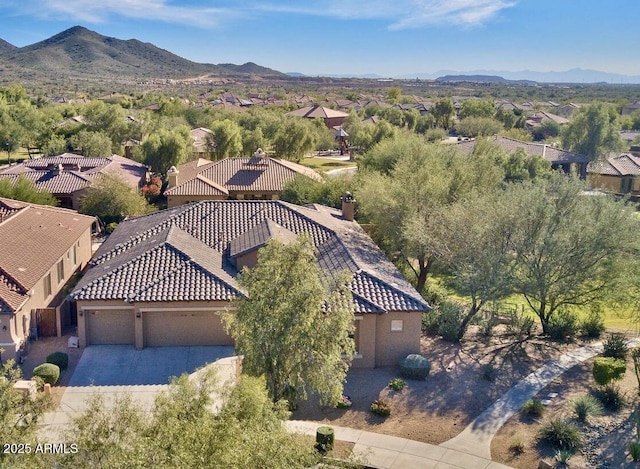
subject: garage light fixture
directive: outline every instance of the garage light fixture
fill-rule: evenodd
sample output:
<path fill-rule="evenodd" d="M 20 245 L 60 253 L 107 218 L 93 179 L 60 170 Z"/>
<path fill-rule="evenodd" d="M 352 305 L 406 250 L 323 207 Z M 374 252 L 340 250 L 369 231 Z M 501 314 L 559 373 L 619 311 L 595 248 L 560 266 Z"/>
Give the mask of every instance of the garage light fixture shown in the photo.
<path fill-rule="evenodd" d="M 137 311 L 139 312 L 135 312 L 137 313 L 135 314 L 136 318 L 140 319 L 141 317 L 141 312 Z"/>

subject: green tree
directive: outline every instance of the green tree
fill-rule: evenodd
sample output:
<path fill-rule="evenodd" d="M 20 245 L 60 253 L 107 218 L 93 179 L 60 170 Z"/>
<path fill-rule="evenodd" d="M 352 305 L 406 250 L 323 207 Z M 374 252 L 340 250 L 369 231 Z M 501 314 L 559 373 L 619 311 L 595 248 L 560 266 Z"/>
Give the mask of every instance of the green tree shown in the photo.
<path fill-rule="evenodd" d="M 22 175 L 20 175 L 16 180 L 12 180 L 9 178 L 0 178 L 0 197 L 38 204 L 56 206 L 58 202 L 51 193 L 45 190 L 39 191 L 34 182 Z"/>
<path fill-rule="evenodd" d="M 339 209 L 341 208 L 341 197 L 347 192 L 353 192 L 353 177 L 349 175 L 341 175 L 334 177 L 325 177 L 323 182 L 317 181 L 309 178 L 303 175 L 296 175 L 293 180 L 286 184 L 281 195 L 282 200 L 299 205 L 303 205 L 315 203 Z"/>
<path fill-rule="evenodd" d="M 260 148 L 267 148 L 268 143 L 264 135 L 261 127 L 257 127 L 253 130 L 242 129 L 242 151 L 243 155 L 248 156 L 252 155 Z"/>
<path fill-rule="evenodd" d="M 500 131 L 504 130 L 502 123 L 496 119 L 484 117 L 467 117 L 455 126 L 458 133 L 468 137 L 489 136 L 498 134 Z"/>
<path fill-rule="evenodd" d="M 103 175 L 98 179 L 87 189 L 86 194 L 80 199 L 80 213 L 86 214 L 100 218 L 105 224 L 114 223 L 118 223 L 127 217 L 142 215 L 151 211 L 152 207 L 148 205 L 146 199 L 124 181 L 116 176 L 110 175 Z"/>
<path fill-rule="evenodd" d="M 12 454 L 4 451 L 0 452 L 0 467 L 24 468 L 47 467 L 38 461 L 40 455 L 34 455 L 37 443 L 36 436 L 37 425 L 50 404 L 50 397 L 40 393 L 33 399 L 29 396 L 14 388 L 14 384 L 22 378 L 20 368 L 16 367 L 13 360 L 6 360 L 0 367 L 0 423 L 3 434 L 3 442 L 25 444 L 30 445 L 32 454 Z"/>
<path fill-rule="evenodd" d="M 618 131 L 617 114 L 614 106 L 597 103 L 579 108 L 569 123 L 565 125 L 561 135 L 562 143 L 564 148 L 592 159 L 603 158 L 610 152 L 625 150 L 626 146 Z"/>
<path fill-rule="evenodd" d="M 400 88 L 398 87 L 392 87 L 387 90 L 387 98 L 389 102 L 393 103 L 397 103 L 400 99 L 402 92 Z"/>
<path fill-rule="evenodd" d="M 318 266 L 314 247 L 307 236 L 301 236 L 298 241 L 285 245 L 272 239 L 260 252 L 258 263 L 253 269 L 244 269 L 239 279 L 240 285 L 246 289 L 249 297 L 238 301 L 236 312 L 225 316 L 225 323 L 236 344 L 236 349 L 244 356 L 243 369 L 252 376 L 265 375 L 270 397 L 275 401 L 285 398 L 306 398 L 306 388 L 317 392 L 324 402 L 335 403 L 340 399 L 349 362 L 343 355 L 350 357 L 354 352 L 354 342 L 348 335 L 352 332 L 354 318 L 351 292 L 348 287 L 350 280 L 345 277 L 329 278 Z"/>
<path fill-rule="evenodd" d="M 481 99 L 466 99 L 462 104 L 459 113 L 460 118 L 464 119 L 472 117 L 481 118 L 493 118 L 496 112 L 494 103 L 492 101 Z"/>
<path fill-rule="evenodd" d="M 266 393 L 264 380 L 245 376 L 231 390 L 219 390 L 211 373 L 201 371 L 194 381 L 185 375 L 175 379 L 168 390 L 157 395 L 152 413 L 145 412 L 127 395 L 118 398 L 111 408 L 106 408 L 100 395 L 94 395 L 83 414 L 76 419 L 65 440 L 77 443 L 78 453 L 63 456 L 61 467 L 108 469 L 118 467 L 141 469 L 152 467 L 209 468 L 234 468 L 259 467 L 268 469 L 313 467 L 320 457 L 298 436 L 287 433 L 281 423 L 288 415 L 282 403 L 273 404 Z M 218 404 L 222 402 L 219 412 L 212 412 L 212 394 L 216 390 Z"/>
<path fill-rule="evenodd" d="M 308 153 L 314 149 L 317 141 L 315 130 L 311 128 L 311 124 L 302 119 L 298 118 L 288 117 L 282 124 L 273 139 L 273 147 L 277 157 L 298 162 Z"/>
<path fill-rule="evenodd" d="M 114 104 L 107 104 L 101 101 L 93 101 L 84 108 L 83 113 L 85 120 L 86 130 L 94 132 L 101 132 L 110 140 L 111 148 L 108 154 L 121 153 L 121 147 L 123 143 L 129 135 L 129 128 L 126 116 L 126 112 L 120 105 Z"/>
<path fill-rule="evenodd" d="M 476 190 L 494 191 L 505 177 L 502 171 L 492 158 L 482 155 L 472 158 L 459 154 L 453 146 L 426 143 L 421 136 L 407 134 L 384 142 L 372 150 L 372 154 L 365 155 L 366 164 L 357 179 L 356 192 L 361 217 L 373 224 L 372 236 L 389 256 L 400 260 L 414 272 L 418 291 L 422 291 L 434 259 L 433 247 L 429 235 L 436 211 L 463 199 Z"/>
<path fill-rule="evenodd" d="M 444 129 L 447 130 L 453 125 L 453 120 L 455 113 L 455 109 L 453 101 L 449 98 L 441 98 L 434 104 L 430 111 L 435 119 L 435 125 Z"/>
<path fill-rule="evenodd" d="M 187 160 L 192 146 L 192 140 L 188 128 L 183 125 L 173 130 L 161 129 L 151 135 L 141 146 L 141 150 L 145 164 L 149 165 L 156 172 L 164 174 L 173 166 L 177 166 Z"/>
<path fill-rule="evenodd" d="M 112 144 L 110 138 L 104 133 L 99 131 L 95 132 L 84 130 L 82 130 L 70 138 L 70 143 L 74 149 L 79 150 L 82 155 L 86 157 L 106 157 L 112 155 Z"/>
<path fill-rule="evenodd" d="M 208 138 L 212 141 L 213 153 L 216 160 L 232 157 L 238 157 L 242 149 L 242 140 L 241 129 L 236 122 L 226 119 L 225 120 L 213 122 L 211 127 L 212 133 Z"/>
<path fill-rule="evenodd" d="M 523 295 L 527 303 L 540 319 L 544 332 L 549 333 L 549 322 L 553 315 L 566 306 L 593 304 L 606 299 L 607 295 L 615 291 L 626 276 L 628 259 L 635 259 L 637 248 L 634 233 L 638 232 L 637 220 L 622 203 L 606 196 L 595 197 L 582 195 L 583 186 L 580 182 L 559 174 L 551 178 L 538 181 L 534 184 L 511 185 L 506 192 L 509 206 L 518 214 L 518 220 L 513 226 L 510 242 L 515 258 L 514 284 L 515 292 Z"/>

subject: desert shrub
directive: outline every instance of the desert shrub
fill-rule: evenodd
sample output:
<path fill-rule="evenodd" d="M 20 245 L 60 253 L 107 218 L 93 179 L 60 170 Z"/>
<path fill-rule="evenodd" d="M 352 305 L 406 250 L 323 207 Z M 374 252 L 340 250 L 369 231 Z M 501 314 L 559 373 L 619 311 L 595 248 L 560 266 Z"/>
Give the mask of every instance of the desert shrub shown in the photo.
<path fill-rule="evenodd" d="M 395 391 L 400 391 L 405 388 L 407 384 L 403 379 L 399 378 L 395 378 L 391 380 L 390 380 L 387 386 Z"/>
<path fill-rule="evenodd" d="M 582 437 L 579 429 L 576 425 L 565 419 L 559 418 L 553 418 L 544 423 L 540 429 L 538 435 L 539 439 L 547 442 L 557 449 L 563 449 L 567 450 L 580 448 L 582 444 Z"/>
<path fill-rule="evenodd" d="M 425 380 L 430 372 L 431 364 L 428 359 L 418 354 L 411 354 L 399 361 L 399 370 L 400 374 L 403 378 L 419 380 Z"/>
<path fill-rule="evenodd" d="M 602 357 L 609 357 L 621 360 L 626 361 L 629 349 L 627 343 L 626 339 L 624 335 L 620 333 L 611 333 L 608 337 L 604 342 L 603 346 L 603 350 Z"/>
<path fill-rule="evenodd" d="M 386 417 L 391 414 L 391 404 L 389 400 L 383 399 L 377 399 L 371 404 L 370 408 L 370 412 L 374 414 L 379 416 Z"/>
<path fill-rule="evenodd" d="M 525 448 L 525 444 L 523 439 L 521 435 L 517 434 L 515 434 L 511 439 L 509 445 L 509 450 L 515 454 L 518 455 L 523 453 Z"/>
<path fill-rule="evenodd" d="M 610 357 L 595 357 L 593 365 L 593 375 L 596 383 L 602 386 L 610 383 L 610 382 L 618 380 L 622 378 L 626 371 L 626 363 L 621 359 Z"/>
<path fill-rule="evenodd" d="M 105 230 L 107 234 L 110 234 L 117 228 L 118 224 L 119 223 L 113 222 L 109 222 L 111 223 L 108 223 Z"/>
<path fill-rule="evenodd" d="M 620 410 L 625 406 L 626 402 L 625 396 L 624 396 L 619 387 L 609 383 L 608 385 L 602 386 L 593 391 L 595 396 L 601 403 L 605 409 L 616 412 Z"/>
<path fill-rule="evenodd" d="M 549 336 L 552 340 L 561 341 L 568 341 L 575 336 L 578 330 L 578 320 L 576 314 L 568 310 L 564 309 L 559 311 L 550 318 L 548 325 Z"/>
<path fill-rule="evenodd" d="M 438 306 L 438 334 L 440 335 L 446 340 L 454 342 L 459 342 L 458 334 L 461 326 L 464 309 L 464 307 L 456 302 L 444 301 Z"/>
<path fill-rule="evenodd" d="M 545 409 L 545 407 L 539 399 L 528 399 L 522 407 L 522 411 L 526 414 L 530 416 L 538 417 L 542 415 Z"/>
<path fill-rule="evenodd" d="M 335 437 L 334 430 L 332 427 L 326 426 L 322 426 L 317 428 L 316 433 L 316 443 L 315 448 L 320 452 L 324 453 L 333 449 Z"/>
<path fill-rule="evenodd" d="M 515 335 L 519 337 L 523 337 L 530 336 L 533 330 L 535 323 L 534 318 L 521 312 L 515 312 L 512 317 L 512 321 L 507 325 L 507 332 Z"/>
<path fill-rule="evenodd" d="M 33 369 L 33 375 L 41 379 L 52 386 L 56 384 L 59 378 L 60 374 L 60 369 L 57 365 L 50 363 L 44 363 L 37 366 Z"/>
<path fill-rule="evenodd" d="M 605 330 L 604 318 L 602 316 L 598 311 L 590 311 L 584 319 L 580 323 L 580 329 L 584 336 L 591 338 L 596 338 L 600 337 Z"/>
<path fill-rule="evenodd" d="M 555 459 L 557 463 L 563 467 L 567 467 L 569 459 L 573 456 L 574 452 L 572 450 L 564 449 L 558 449 L 555 453 Z"/>
<path fill-rule="evenodd" d="M 640 442 L 636 441 L 632 441 L 629 445 L 628 449 L 631 457 L 632 461 L 636 462 L 640 461 Z"/>
<path fill-rule="evenodd" d="M 590 395 L 582 395 L 575 398 L 571 403 L 573 409 L 577 417 L 580 421 L 584 422 L 591 416 L 597 416 L 601 415 L 603 411 L 602 404 L 594 397 Z"/>
<path fill-rule="evenodd" d="M 346 395 L 342 395 L 341 399 L 340 399 L 336 405 L 336 408 L 341 409 L 348 409 L 352 407 L 352 402 L 350 397 Z"/>
<path fill-rule="evenodd" d="M 422 332 L 427 335 L 438 335 L 439 323 L 438 316 L 433 311 L 429 311 L 422 313 L 422 317 L 421 328 Z"/>
<path fill-rule="evenodd" d="M 62 370 L 66 370 L 68 366 L 68 354 L 63 352 L 55 352 L 47 356 L 46 362 L 56 365 Z"/>

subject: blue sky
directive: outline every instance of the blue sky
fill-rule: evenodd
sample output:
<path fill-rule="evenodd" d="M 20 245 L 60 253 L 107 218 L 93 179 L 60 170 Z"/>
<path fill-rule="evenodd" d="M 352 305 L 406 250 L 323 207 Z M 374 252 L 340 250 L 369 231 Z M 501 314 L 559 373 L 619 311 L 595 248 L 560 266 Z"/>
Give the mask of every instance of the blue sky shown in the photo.
<path fill-rule="evenodd" d="M 193 61 L 212 63 L 242 63 L 250 61 L 284 72 L 300 72 L 311 75 L 373 73 L 386 76 L 453 70 L 561 71 L 577 67 L 640 76 L 640 37 L 637 24 L 640 17 L 640 0 L 282 0 L 239 0 L 235 1 L 173 0 L 2 0 L 0 7 L 0 38 L 18 46 L 32 44 L 75 25 L 82 25 L 103 35 L 126 39 L 134 38 L 149 42 Z"/>

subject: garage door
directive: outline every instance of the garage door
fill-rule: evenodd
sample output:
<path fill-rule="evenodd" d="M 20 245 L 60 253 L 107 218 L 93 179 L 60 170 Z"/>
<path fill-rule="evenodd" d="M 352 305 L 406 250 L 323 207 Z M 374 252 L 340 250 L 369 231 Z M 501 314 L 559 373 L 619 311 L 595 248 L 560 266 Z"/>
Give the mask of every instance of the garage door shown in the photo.
<path fill-rule="evenodd" d="M 88 322 L 88 344 L 135 344 L 134 314 L 132 310 L 126 310 L 122 311 L 114 310 L 99 310 L 86 312 L 86 319 Z"/>
<path fill-rule="evenodd" d="M 206 345 L 232 345 L 233 343 L 229 336 L 224 332 L 221 317 L 214 312 L 175 312 L 147 312 L 143 313 L 144 346 L 183 346 Z"/>

